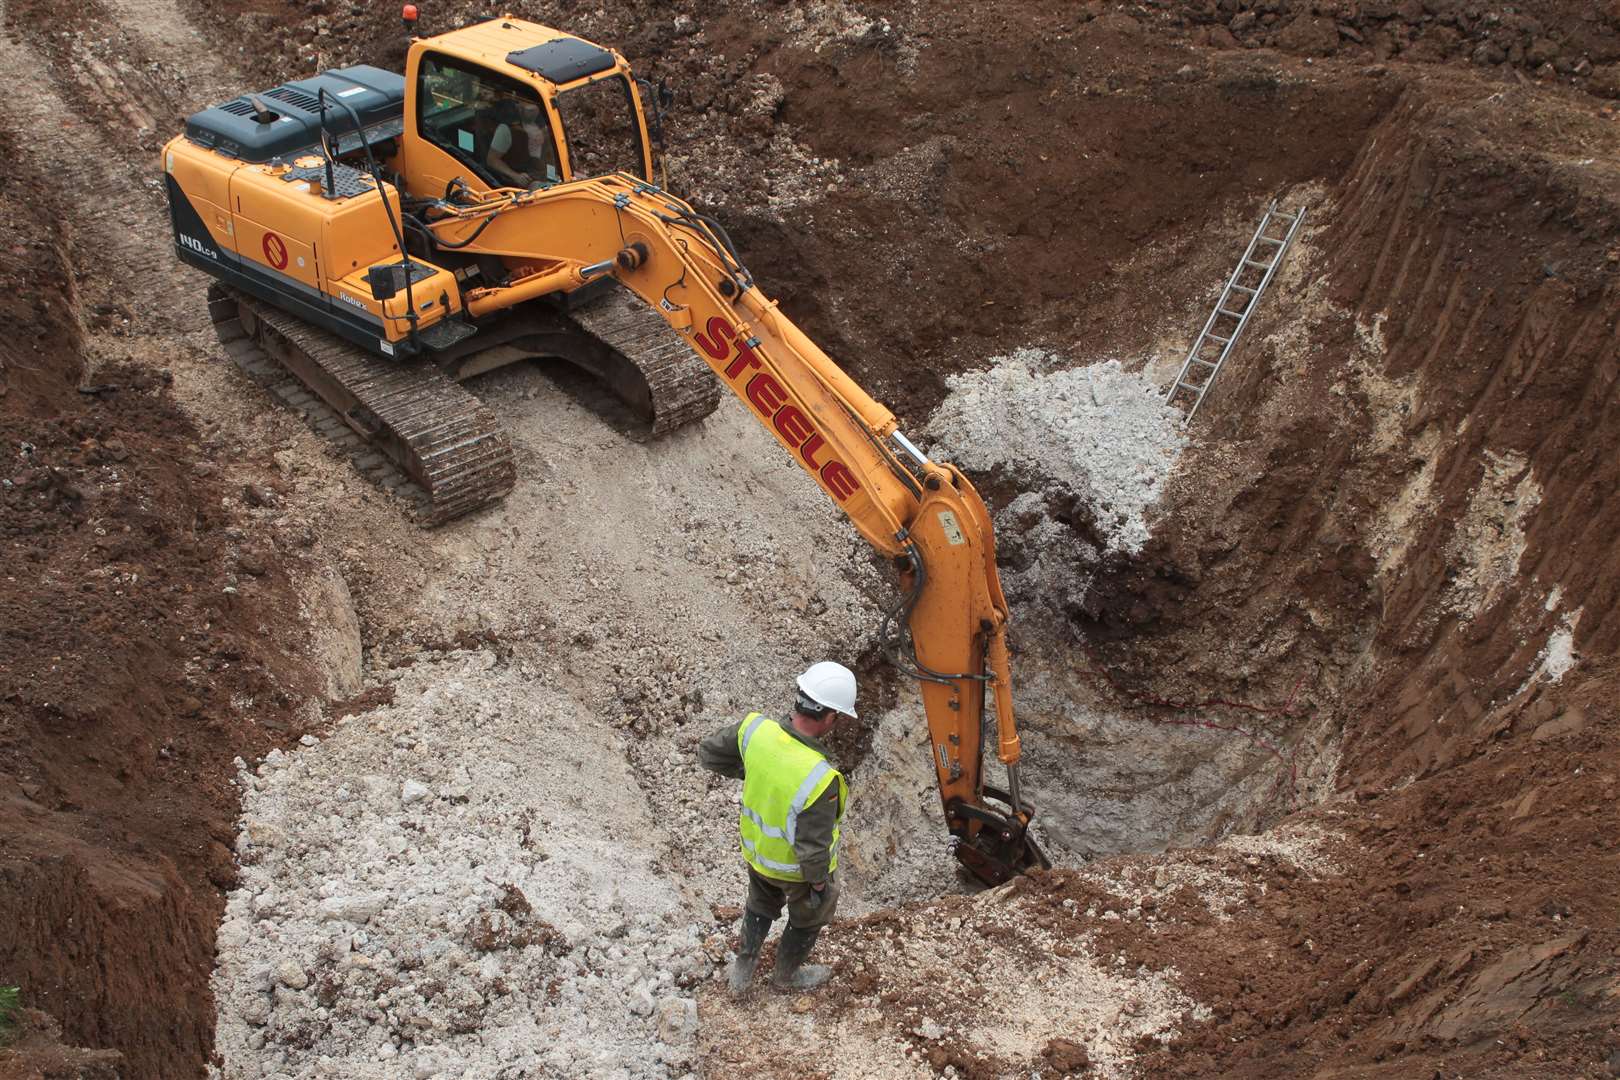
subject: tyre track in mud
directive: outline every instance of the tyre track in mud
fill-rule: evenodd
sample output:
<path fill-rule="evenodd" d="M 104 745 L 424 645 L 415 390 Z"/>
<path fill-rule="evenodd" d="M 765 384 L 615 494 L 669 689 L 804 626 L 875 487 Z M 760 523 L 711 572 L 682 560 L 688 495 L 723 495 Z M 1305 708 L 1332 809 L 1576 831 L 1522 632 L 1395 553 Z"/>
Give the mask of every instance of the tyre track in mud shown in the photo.
<path fill-rule="evenodd" d="M 104 0 L 114 13 L 121 16 L 118 23 L 132 29 L 134 36 L 143 44 L 142 53 L 170 64 L 185 63 L 183 77 L 190 92 L 182 104 L 188 112 L 240 93 L 241 72 L 222 61 L 217 52 L 192 25 L 172 0 Z"/>
<path fill-rule="evenodd" d="M 38 175 L 60 178 L 70 240 L 77 254 L 85 354 L 92 366 L 132 358 L 174 376 L 173 390 L 202 428 L 218 423 L 228 439 L 221 464 L 234 469 L 246 450 L 241 436 L 253 427 L 281 422 L 281 403 L 303 402 L 293 410 L 317 434 L 338 434 L 337 451 L 354 458 L 368 455 L 357 439 L 341 440 L 347 429 L 324 403 L 299 393 L 302 384 L 254 348 L 220 342 L 208 313 L 205 293 L 211 279 L 179 262 L 170 251 L 171 232 L 158 149 L 168 134 L 163 116 L 181 117 L 208 101 L 230 97 L 229 76 L 217 62 L 206 63 L 200 77 L 183 76 L 173 97 L 144 75 L 163 66 L 153 55 L 173 49 L 180 60 L 212 54 L 170 0 L 113 0 L 118 23 L 142 28 L 137 36 L 118 28 L 115 64 L 95 54 L 88 33 L 61 33 L 47 44 L 23 34 L 9 6 L 0 57 L 9 70 L 48 72 L 7 103 L 0 116 Z M 371 475 L 386 491 L 406 480 L 394 469 Z M 227 355 L 240 374 L 215 371 Z M 66 47 L 66 58 L 49 50 Z M 29 137 L 45 130 L 52 138 Z"/>
<path fill-rule="evenodd" d="M 0 119 L 33 175 L 54 179 L 74 269 L 88 385 L 101 365 L 132 360 L 172 376 L 171 390 L 205 435 L 211 462 L 250 484 L 264 480 L 262 463 L 247 464 L 247 431 L 281 423 L 279 408 L 271 407 L 248 382 L 279 390 L 278 380 L 216 372 L 227 352 L 217 339 L 206 305 L 207 277 L 175 259 L 158 150 L 168 131 L 203 95 L 217 93 L 212 83 L 166 77 L 167 65 L 147 52 L 148 44 L 119 27 L 106 33 L 107 9 L 79 14 L 95 20 L 96 30 L 34 30 L 37 20 L 8 0 L 0 43 L 0 60 L 10 72 L 39 72 L 45 77 L 19 82 L 19 91 L 0 106 Z M 169 0 L 133 0 L 117 10 L 117 21 L 158 30 L 153 46 L 184 43 L 179 10 Z M 201 40 L 191 31 L 194 51 L 203 51 Z"/>
<path fill-rule="evenodd" d="M 19 34 L 11 24 L 0 38 L 0 61 L 12 72 L 49 72 L 49 78 L 23 83 L 24 91 L 9 98 L 0 116 L 41 176 L 59 178 L 77 248 L 98 258 L 84 267 L 83 295 L 91 311 L 120 311 L 130 334 L 155 336 L 206 330 L 209 324 L 202 302 L 203 276 L 176 264 L 168 257 L 166 210 L 155 155 L 147 156 L 144 169 L 135 163 L 140 133 L 123 128 L 129 138 L 122 145 L 109 137 L 108 130 L 87 114 L 90 102 L 101 103 L 126 116 L 124 103 L 135 98 L 136 89 L 114 80 L 118 75 L 99 59 L 84 52 L 65 65 Z M 96 356 L 119 347 L 103 329 L 91 325 L 87 343 Z"/>
<path fill-rule="evenodd" d="M 64 177 L 78 247 L 109 258 L 86 265 L 82 293 L 92 318 L 86 339 L 87 354 L 96 359 L 118 358 L 132 351 L 144 360 L 177 375 L 176 391 L 198 417 L 239 420 L 264 407 L 261 391 L 273 398 L 272 415 L 286 407 L 379 490 L 399 495 L 415 513 L 427 498 L 409 478 L 348 428 L 339 415 L 232 325 L 222 336 L 209 317 L 205 294 L 212 279 L 173 258 L 168 247 L 171 231 L 158 154 L 147 143 L 165 140 L 169 133 L 158 116 L 181 116 L 239 93 L 237 81 L 171 0 L 110 0 L 118 25 L 136 27 L 134 33 L 118 30 L 120 64 L 137 73 L 181 57 L 187 63 L 179 96 L 151 102 L 151 111 L 134 103 L 153 91 L 123 81 L 111 65 L 88 49 L 84 35 L 66 35 L 75 51 L 72 63 L 62 64 L 9 28 L 0 44 L 0 58 L 13 70 L 50 70 L 54 80 L 34 84 L 32 94 L 19 97 L 0 118 L 36 156 L 32 164 L 43 175 Z M 254 387 L 203 370 L 227 356 Z M 25 140 L 23 133 L 54 128 L 62 133 L 59 139 Z M 104 124 L 97 114 L 107 110 L 128 120 L 124 126 Z"/>

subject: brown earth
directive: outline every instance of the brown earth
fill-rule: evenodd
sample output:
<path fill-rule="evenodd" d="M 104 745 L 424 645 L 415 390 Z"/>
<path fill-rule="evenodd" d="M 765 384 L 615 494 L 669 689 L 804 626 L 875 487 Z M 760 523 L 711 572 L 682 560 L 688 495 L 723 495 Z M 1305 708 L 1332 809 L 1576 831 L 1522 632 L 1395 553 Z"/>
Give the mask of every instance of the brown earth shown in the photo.
<path fill-rule="evenodd" d="M 116 1051 L 73 1048 L 62 1045 L 60 1027 L 49 1014 L 33 1009 L 19 1009 L 0 1047 L 0 1080 L 118 1080 L 120 1067 L 125 1059 Z"/>
<path fill-rule="evenodd" d="M 54 1015 L 74 1043 L 119 1051 L 122 1076 L 173 1076 L 194 1070 L 211 1049 L 213 936 L 234 871 L 234 756 L 254 757 L 302 732 L 298 707 L 311 690 L 311 676 L 264 627 L 295 623 L 293 583 L 263 529 L 248 537 L 229 506 L 241 500 L 208 461 L 198 431 L 166 391 L 166 374 L 138 364 L 113 362 L 89 371 L 81 352 L 81 311 L 75 283 L 84 261 L 53 188 L 22 168 L 9 137 L 0 148 L 0 214 L 13 241 L 0 252 L 0 289 L 9 325 L 25 329 L 0 339 L 0 611 L 0 889 L 0 983 L 23 987 L 23 1003 Z M 25 1039 L 0 1066 L 27 1070 L 14 1056 L 32 1054 Z"/>
<path fill-rule="evenodd" d="M 1173 665 L 1201 685 L 1276 685 L 1280 669 L 1335 688 L 1343 745 L 1338 787 L 1358 800 L 1350 823 L 1360 851 L 1336 896 L 1289 896 L 1264 914 L 1305 965 L 1246 990 L 1249 1018 L 1217 1023 L 1163 1057 L 1166 1076 L 1193 1060 L 1242 1074 L 1270 1075 L 1267 1053 L 1297 1051 L 1294 1063 L 1359 1069 L 1356 1074 L 1599 1075 L 1619 1043 L 1612 1019 L 1618 938 L 1611 884 L 1620 877 L 1615 835 L 1614 599 L 1620 580 L 1608 494 L 1620 479 L 1612 403 L 1620 296 L 1614 288 L 1620 181 L 1612 166 L 1618 138 L 1613 123 L 1588 108 L 1533 96 L 1500 111 L 1469 82 L 1423 82 L 1379 126 L 1340 187 L 1315 266 L 1343 314 L 1312 326 L 1309 355 L 1251 349 L 1246 367 L 1212 399 L 1218 417 L 1184 477 L 1200 476 L 1197 455 L 1219 444 L 1231 480 L 1180 506 L 1157 554 L 1167 561 L 1150 579 L 1137 567 L 1099 596 L 1098 611 L 1143 615 L 1110 649 L 1119 665 L 1141 673 Z M 1501 580 L 1479 582 L 1481 492 L 1491 489 L 1482 534 L 1498 543 L 1528 522 Z M 1559 681 L 1537 674 L 1552 635 L 1573 611 L 1576 670 Z M 1398 543 L 1380 536 L 1423 476 L 1422 512 L 1401 523 Z M 1357 327 L 1378 326 L 1383 354 L 1358 360 Z M 1215 648 L 1207 628 L 1220 622 L 1244 628 Z M 1347 982 L 1324 979 L 1328 955 L 1347 963 Z M 1541 507 L 1520 506 L 1533 476 Z M 1322 962 L 1300 953 L 1300 939 L 1314 939 Z M 1501 488 L 1488 487 L 1497 465 L 1510 474 Z"/>
<path fill-rule="evenodd" d="M 1119 897 L 1078 874 L 1037 875 L 1007 899 L 1032 929 L 1095 938 L 1130 962 L 1169 968 L 1215 1015 L 1163 1047 L 1143 1047 L 1151 1076 L 1607 1076 L 1620 1042 L 1617 1014 L 1616 684 L 1615 425 L 1617 126 L 1602 96 L 1620 93 L 1620 8 L 1585 4 L 1219 2 L 1067 9 L 1029 4 L 868 5 L 893 28 L 810 51 L 780 29 L 784 4 L 521 6 L 517 11 L 620 46 L 649 75 L 669 74 L 682 94 L 669 122 L 676 185 L 715 197 L 756 274 L 810 332 L 915 427 L 943 394 L 943 378 L 1018 344 L 1049 344 L 1081 358 L 1144 355 L 1165 323 L 1193 319 L 1265 200 L 1314 182 L 1325 199 L 1301 283 L 1323 282 L 1321 305 L 1298 313 L 1279 294 L 1200 417 L 1158 540 L 1138 563 L 1109 567 L 1073 621 L 1129 693 L 1281 701 L 1292 686 L 1343 747 L 1335 802 L 1303 814 L 1344 834 L 1343 875 L 1316 879 L 1256 858 L 1245 906 L 1219 928 L 1190 902 L 1167 900 L 1153 927 L 1086 914 L 1120 909 Z M 0 208 L 18 241 L 0 251 L 9 334 L 0 345 L 6 554 L 0 712 L 0 920 L 23 931 L 0 942 L 0 979 L 61 1020 L 68 1042 L 122 1051 L 130 1077 L 197 1073 L 211 1046 L 211 940 L 232 865 L 232 761 L 297 736 L 313 680 L 277 641 L 296 621 L 288 553 L 205 459 L 206 442 L 149 368 L 104 365 L 85 381 L 78 328 L 123 317 L 78 303 L 71 209 L 6 152 Z M 266 84 L 338 62 L 398 63 L 402 46 L 390 13 L 318 1 L 197 7 L 227 57 Z M 848 965 L 826 1009 L 952 1009 L 930 986 L 856 977 Z M 809 191 L 773 166 L 770 135 L 782 129 L 843 170 L 835 193 Z M 920 915 L 909 908 L 836 927 L 828 947 L 847 965 Z M 62 74 L 68 100 L 136 155 L 151 148 L 105 96 Z M 963 1075 L 1005 1076 L 1012 1063 L 948 1039 L 928 1060 Z M 1536 672 L 1561 618 L 1572 614 L 1573 669 L 1558 682 Z M 141 77 L 158 130 L 179 121 L 161 65 Z M 1005 967 L 1029 941 L 1000 930 L 972 963 Z M 1083 1050 L 1057 1036 L 1042 1055 L 1053 1070 L 1085 1073 Z M 8 7 L 8 18 L 98 19 L 96 8 Z M 466 4 L 426 10 L 427 32 L 458 23 Z M 1152 875 L 1150 861 L 1114 860 L 1118 874 Z M 1504 547 L 1506 574 L 1483 574 Z"/>

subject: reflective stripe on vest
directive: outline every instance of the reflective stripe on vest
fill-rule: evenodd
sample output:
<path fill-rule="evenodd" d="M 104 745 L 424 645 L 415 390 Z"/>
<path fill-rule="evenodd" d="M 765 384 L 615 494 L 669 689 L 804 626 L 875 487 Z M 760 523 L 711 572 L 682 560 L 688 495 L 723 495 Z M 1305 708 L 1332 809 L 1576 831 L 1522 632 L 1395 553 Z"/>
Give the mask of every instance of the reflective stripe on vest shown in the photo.
<path fill-rule="evenodd" d="M 799 863 L 781 863 L 760 855 L 754 843 L 745 836 L 740 840 L 742 848 L 748 861 L 763 872 L 767 869 L 777 871 L 778 874 L 793 874 L 802 879 L 802 874 Z"/>
<path fill-rule="evenodd" d="M 800 815 L 821 796 L 834 781 L 839 785 L 838 823 L 847 807 L 847 786 L 842 776 L 815 750 L 792 736 L 778 723 L 756 713 L 748 716 L 738 734 L 738 746 L 744 762 L 744 791 L 739 817 L 740 842 L 746 860 L 763 874 L 784 880 L 804 880 L 794 849 Z M 829 870 L 836 868 L 839 827 L 836 822 L 829 850 Z"/>
<path fill-rule="evenodd" d="M 757 730 L 766 719 L 762 714 L 751 714 L 740 736 L 740 754 L 745 757 L 749 744 Z"/>

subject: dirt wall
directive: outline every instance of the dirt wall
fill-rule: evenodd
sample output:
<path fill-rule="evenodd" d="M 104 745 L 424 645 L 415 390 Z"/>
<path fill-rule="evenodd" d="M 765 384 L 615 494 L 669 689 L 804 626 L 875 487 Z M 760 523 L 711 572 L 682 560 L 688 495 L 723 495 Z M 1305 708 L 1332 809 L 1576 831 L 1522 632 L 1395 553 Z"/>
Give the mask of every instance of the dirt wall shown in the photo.
<path fill-rule="evenodd" d="M 115 361 L 92 365 L 83 352 L 86 331 L 74 283 L 79 278 L 74 236 L 48 187 L 19 163 L 9 140 L 0 146 L 0 217 L 18 242 L 0 250 L 0 294 L 19 328 L 0 343 L 0 611 L 0 859 L 0 983 L 21 986 L 23 1003 L 56 1016 L 69 1043 L 121 1051 L 124 1077 L 174 1077 L 199 1071 L 212 1046 L 212 1001 L 207 987 L 224 888 L 234 880 L 232 757 L 254 755 L 303 731 L 297 706 L 315 686 L 302 662 L 290 659 L 269 628 L 296 626 L 296 598 L 276 547 L 236 527 L 245 497 L 206 456 L 203 438 L 167 393 L 167 379 L 147 368 Z"/>
<path fill-rule="evenodd" d="M 1382 376 L 1411 386 L 1411 406 L 1397 419 L 1402 445 L 1386 464 L 1393 478 L 1429 477 L 1422 514 L 1410 523 L 1404 558 L 1381 582 L 1376 648 L 1392 659 L 1369 698 L 1394 705 L 1391 725 L 1355 733 L 1348 756 L 1369 766 L 1352 781 L 1427 773 L 1479 752 L 1511 725 L 1550 718 L 1556 707 L 1550 678 L 1533 679 L 1561 625 L 1569 624 L 1572 653 L 1596 664 L 1616 654 L 1620 626 L 1613 617 L 1620 572 L 1611 547 L 1620 519 L 1609 499 L 1620 482 L 1620 430 L 1612 406 L 1620 332 L 1620 290 L 1616 286 L 1619 176 L 1610 165 L 1618 141 L 1611 127 L 1591 116 L 1561 116 L 1561 145 L 1535 145 L 1523 166 L 1504 172 L 1498 150 L 1504 126 L 1492 104 L 1462 96 L 1406 103 L 1362 157 L 1344 190 L 1334 241 L 1345 252 L 1328 271 L 1360 325 L 1377 325 L 1385 345 Z M 1586 147 L 1586 160 L 1568 153 L 1573 144 Z M 1492 547 L 1505 547 L 1493 573 Z"/>
<path fill-rule="evenodd" d="M 1620 317 L 1613 277 L 1620 176 L 1612 167 L 1617 135 L 1599 110 L 1527 91 L 1501 92 L 1472 80 L 1415 79 L 1322 205 L 1297 287 L 1279 293 L 1196 422 L 1204 428 L 1157 559 L 1107 579 L 1088 629 L 1139 689 L 1202 685 L 1256 698 L 1304 679 L 1302 702 L 1343 732 L 1328 817 L 1353 837 L 1352 868 L 1339 886 L 1274 880 L 1194 968 L 1235 1010 L 1188 1034 L 1153 1064 L 1164 1075 L 1410 1075 L 1433 1068 L 1483 1075 L 1587 1076 L 1617 1044 L 1602 997 L 1615 978 L 1616 920 L 1603 883 L 1616 875 L 1614 663 L 1615 527 L 1609 498 L 1620 478 L 1612 403 Z"/>

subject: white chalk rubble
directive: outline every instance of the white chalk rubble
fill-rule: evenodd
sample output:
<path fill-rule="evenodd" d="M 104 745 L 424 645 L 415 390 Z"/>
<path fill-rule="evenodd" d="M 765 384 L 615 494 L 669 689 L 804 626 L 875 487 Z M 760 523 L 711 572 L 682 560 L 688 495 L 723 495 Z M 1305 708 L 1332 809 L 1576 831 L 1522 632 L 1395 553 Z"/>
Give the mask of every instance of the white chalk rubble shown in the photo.
<path fill-rule="evenodd" d="M 214 985 L 219 1004 L 218 1042 L 227 1078 L 615 1077 L 624 1080 L 685 1077 L 693 1067 L 698 1018 L 693 988 L 713 972 L 692 900 L 655 866 L 655 852 L 636 840 L 654 829 L 645 801 L 612 734 L 567 692 L 520 665 L 495 666 L 493 655 L 477 652 L 427 659 L 395 676 L 398 704 L 348 719 L 315 747 L 269 756 L 256 774 L 245 772 L 240 885 L 228 900 Z"/>
<path fill-rule="evenodd" d="M 1156 504 L 1176 458 L 1185 443 L 1179 411 L 1164 405 L 1162 392 L 1142 375 L 1126 372 L 1116 359 L 1085 366 L 1045 350 L 1025 348 L 992 360 L 989 368 L 948 378 L 949 394 L 926 427 L 939 454 L 966 469 L 998 473 L 1025 490 L 1001 516 L 1018 525 L 1006 531 L 1015 536 L 1035 531 L 1042 547 L 1058 543 L 1072 550 L 1078 541 L 1058 519 L 1083 507 L 1104 547 L 1101 554 L 1138 554 L 1150 536 L 1147 513 Z"/>

